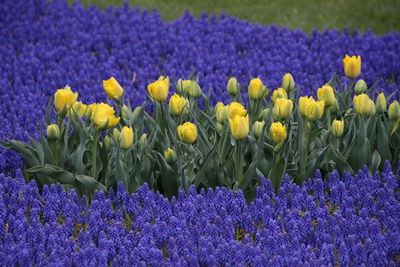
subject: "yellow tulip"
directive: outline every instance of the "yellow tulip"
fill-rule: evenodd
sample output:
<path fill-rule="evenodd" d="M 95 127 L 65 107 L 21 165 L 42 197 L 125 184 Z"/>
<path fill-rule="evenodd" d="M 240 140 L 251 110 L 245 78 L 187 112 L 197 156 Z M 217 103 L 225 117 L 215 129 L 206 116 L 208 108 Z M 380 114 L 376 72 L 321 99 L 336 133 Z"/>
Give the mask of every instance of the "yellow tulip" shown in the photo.
<path fill-rule="evenodd" d="M 188 114 L 189 112 L 189 102 L 186 98 L 181 96 L 177 94 L 172 95 L 169 102 L 169 110 L 170 114 L 178 116 L 179 115 L 183 112 L 183 114 Z"/>
<path fill-rule="evenodd" d="M 276 99 L 280 98 L 284 98 L 286 99 L 288 98 L 286 90 L 282 88 L 277 88 L 279 89 L 274 90 L 272 95 L 271 98 L 270 98 L 273 103 L 275 103 Z"/>
<path fill-rule="evenodd" d="M 357 113 L 361 115 L 373 115 L 375 112 L 375 105 L 373 101 L 367 95 L 363 93 L 364 94 L 356 95 L 353 99 L 354 109 L 356 112 Z"/>
<path fill-rule="evenodd" d="M 150 95 L 154 100 L 162 102 L 165 101 L 168 95 L 169 89 L 169 77 L 164 78 L 163 76 L 160 76 L 159 80 L 156 81 L 148 85 L 148 91 Z"/>
<path fill-rule="evenodd" d="M 197 128 L 195 124 L 188 122 L 187 122 L 182 125 L 179 125 L 177 129 L 179 139 L 183 142 L 187 144 L 192 144 L 196 141 L 197 137 Z"/>
<path fill-rule="evenodd" d="M 293 90 L 295 85 L 294 79 L 292 75 L 290 73 L 286 73 L 283 77 L 282 82 L 282 88 L 289 92 Z"/>
<path fill-rule="evenodd" d="M 291 112 L 293 108 L 293 104 L 292 100 L 287 99 L 283 98 L 277 98 L 274 104 L 273 111 L 273 115 L 275 120 L 283 119 L 287 119 L 291 113 Z"/>
<path fill-rule="evenodd" d="M 242 104 L 236 102 L 232 102 L 229 106 L 228 111 L 228 118 L 233 119 L 237 116 L 239 116 L 244 117 L 247 113 L 247 111 Z"/>
<path fill-rule="evenodd" d="M 169 148 L 168 149 L 164 151 L 164 157 L 168 163 L 172 163 L 176 161 L 177 157 L 176 153 L 173 149 Z"/>
<path fill-rule="evenodd" d="M 382 113 L 386 111 L 387 109 L 387 105 L 386 100 L 384 94 L 385 93 L 380 93 L 377 98 L 376 101 L 376 110 L 380 113 Z"/>
<path fill-rule="evenodd" d="M 251 99 L 255 100 L 259 99 L 263 96 L 264 90 L 264 86 L 260 78 L 255 78 L 250 81 L 248 88 L 248 94 Z"/>
<path fill-rule="evenodd" d="M 237 79 L 235 77 L 231 77 L 228 82 L 227 86 L 227 90 L 230 95 L 233 96 L 237 95 L 239 91 L 239 85 Z"/>
<path fill-rule="evenodd" d="M 299 113 L 303 116 L 306 117 L 307 111 L 306 113 L 306 108 L 309 103 L 315 101 L 313 97 L 312 96 L 310 97 L 304 96 L 299 98 L 298 109 Z"/>
<path fill-rule="evenodd" d="M 49 140 L 54 140 L 58 139 L 59 135 L 60 137 L 60 132 L 59 128 L 57 124 L 51 124 L 47 126 L 47 131 L 46 129 L 47 136 Z"/>
<path fill-rule="evenodd" d="M 106 93 L 108 97 L 114 99 L 118 99 L 123 95 L 124 91 L 122 87 L 114 77 L 112 77 L 108 80 L 103 80 L 103 86 Z"/>
<path fill-rule="evenodd" d="M 216 118 L 217 121 L 222 124 L 227 120 L 229 107 L 228 105 L 225 106 L 222 102 L 218 102 L 216 105 L 214 110 Z"/>
<path fill-rule="evenodd" d="M 55 94 L 54 97 L 54 104 L 57 112 L 58 112 L 62 111 L 65 107 L 68 111 L 71 108 L 76 101 L 78 97 L 78 93 L 73 93 L 70 87 L 66 85 L 64 89 L 58 89 Z"/>
<path fill-rule="evenodd" d="M 389 106 L 388 112 L 389 120 L 393 122 L 395 122 L 399 120 L 400 118 L 400 106 L 398 102 L 399 101 L 393 101 Z"/>
<path fill-rule="evenodd" d="M 338 137 L 342 136 L 343 135 L 344 127 L 344 121 L 342 120 L 334 120 L 332 123 L 331 132 L 333 136 Z"/>
<path fill-rule="evenodd" d="M 265 121 L 256 121 L 253 126 L 253 131 L 254 135 L 257 139 L 261 136 L 263 132 L 263 128 L 265 124 Z"/>
<path fill-rule="evenodd" d="M 325 107 L 324 101 L 312 101 L 308 103 L 306 107 L 306 118 L 311 121 L 315 121 L 321 119 L 324 113 L 324 105 Z"/>
<path fill-rule="evenodd" d="M 72 109 L 75 114 L 80 117 L 81 117 L 86 113 L 87 109 L 87 105 L 83 104 L 80 100 L 78 103 L 78 101 L 74 103 Z"/>
<path fill-rule="evenodd" d="M 113 127 L 119 123 L 120 119 L 120 117 L 115 117 L 115 113 L 114 108 L 105 103 L 101 103 L 96 105 L 92 114 L 92 120 L 94 124 L 98 127 L 105 128 L 109 128 Z"/>
<path fill-rule="evenodd" d="M 233 119 L 230 119 L 229 117 L 229 123 L 231 131 L 231 133 L 234 138 L 239 140 L 247 137 L 249 133 L 249 117 L 247 114 L 245 117 L 236 115 Z"/>
<path fill-rule="evenodd" d="M 343 60 L 344 70 L 346 76 L 350 78 L 355 78 L 359 76 L 361 72 L 361 57 L 359 56 L 353 56 L 351 57 L 349 56 L 347 54 Z"/>
<path fill-rule="evenodd" d="M 326 107 L 328 107 L 333 105 L 337 102 L 335 96 L 334 90 L 331 86 L 327 85 L 325 85 L 317 90 L 317 94 L 318 100 L 323 101 L 324 101 Z"/>
<path fill-rule="evenodd" d="M 273 141 L 278 144 L 283 142 L 287 137 L 286 127 L 284 126 L 279 122 L 275 122 L 271 124 L 270 129 L 270 134 L 272 138 Z"/>
<path fill-rule="evenodd" d="M 125 126 L 122 129 L 120 137 L 121 139 L 121 147 L 124 149 L 129 149 L 132 145 L 134 140 L 133 129 L 129 127 Z"/>

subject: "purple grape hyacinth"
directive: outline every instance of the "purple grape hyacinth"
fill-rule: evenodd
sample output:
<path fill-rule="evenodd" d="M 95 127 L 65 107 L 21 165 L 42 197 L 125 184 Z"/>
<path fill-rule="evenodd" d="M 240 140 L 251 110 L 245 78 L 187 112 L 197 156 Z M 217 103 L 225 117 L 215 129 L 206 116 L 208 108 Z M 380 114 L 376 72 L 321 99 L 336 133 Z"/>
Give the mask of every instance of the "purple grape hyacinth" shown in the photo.
<path fill-rule="evenodd" d="M 172 266 L 247 265 L 254 266 L 279 265 L 322 265 L 326 266 L 345 265 L 375 265 L 395 266 L 399 264 L 400 246 L 400 214 L 399 173 L 395 174 L 387 162 L 383 173 L 371 176 L 366 168 L 354 176 L 332 172 L 328 180 L 322 180 L 317 170 L 315 178 L 300 186 L 292 182 L 287 175 L 278 194 L 274 194 L 270 180 L 263 179 L 254 200 L 247 205 L 242 191 L 234 192 L 225 188 L 210 189 L 199 192 L 192 186 L 186 194 L 183 190 L 170 202 L 160 194 L 150 191 L 146 184 L 133 194 L 126 193 L 121 184 L 115 193 L 111 191 L 107 196 L 101 191 L 97 191 L 88 207 L 86 197 L 79 198 L 73 189 L 67 193 L 58 185 L 45 186 L 41 194 L 33 180 L 27 185 L 19 172 L 16 178 L 0 176 L 0 262 L 7 266 L 14 265 L 106 266 L 110 264 L 120 266 Z"/>

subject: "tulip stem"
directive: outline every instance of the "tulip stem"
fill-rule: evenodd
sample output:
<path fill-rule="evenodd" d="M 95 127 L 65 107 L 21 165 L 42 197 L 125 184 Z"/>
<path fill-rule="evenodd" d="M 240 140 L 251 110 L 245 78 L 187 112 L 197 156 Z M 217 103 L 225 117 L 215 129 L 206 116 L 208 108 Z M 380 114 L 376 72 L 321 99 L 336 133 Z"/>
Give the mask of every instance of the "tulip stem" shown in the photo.
<path fill-rule="evenodd" d="M 236 140 L 235 156 L 236 170 L 236 176 L 238 184 L 239 184 L 242 182 L 243 178 L 243 166 L 242 161 L 241 144 L 241 140 Z"/>
<path fill-rule="evenodd" d="M 99 134 L 100 132 L 96 127 L 95 132 L 93 138 L 92 156 L 92 165 L 91 174 L 93 178 L 97 180 L 97 168 L 96 164 L 97 158 L 97 149 Z"/>
<path fill-rule="evenodd" d="M 164 107 L 162 102 L 159 102 L 161 111 L 161 115 L 160 124 L 162 132 L 166 135 L 167 133 L 166 131 L 165 120 Z"/>

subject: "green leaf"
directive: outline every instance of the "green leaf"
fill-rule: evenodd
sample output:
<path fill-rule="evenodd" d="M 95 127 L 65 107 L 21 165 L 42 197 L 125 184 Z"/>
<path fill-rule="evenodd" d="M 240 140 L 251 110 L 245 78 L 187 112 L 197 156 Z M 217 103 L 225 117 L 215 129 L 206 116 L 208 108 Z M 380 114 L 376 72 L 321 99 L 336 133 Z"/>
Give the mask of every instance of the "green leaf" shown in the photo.
<path fill-rule="evenodd" d="M 157 158 L 160 165 L 161 173 L 162 185 L 163 193 L 170 198 L 175 195 L 176 196 L 178 192 L 178 189 L 177 174 L 168 164 L 165 159 L 159 152 L 155 152 L 155 154 Z"/>
<path fill-rule="evenodd" d="M 276 157 L 275 163 L 271 170 L 269 174 L 269 178 L 272 180 L 272 184 L 275 191 L 276 193 L 279 190 L 281 182 L 286 171 L 286 167 L 287 161 L 286 162 L 285 158 L 281 158 L 279 157 L 279 153 L 273 156 Z"/>
<path fill-rule="evenodd" d="M 121 150 L 119 144 L 117 147 L 114 164 L 114 174 L 116 181 L 122 181 L 126 190 L 128 189 L 129 182 L 128 179 L 129 175 L 128 173 L 128 169 L 124 162 L 121 159 Z"/>
<path fill-rule="evenodd" d="M 28 173 L 35 174 L 45 175 L 50 177 L 62 184 L 67 184 L 75 186 L 79 186 L 78 185 L 75 178 L 73 174 L 65 170 L 53 165 L 48 164 L 44 164 L 46 165 L 33 167 L 26 170 Z"/>
<path fill-rule="evenodd" d="M 389 145 L 389 137 L 388 137 L 386 128 L 383 121 L 382 120 L 378 120 L 377 126 L 378 130 L 377 143 L 377 153 L 381 156 L 383 160 L 381 166 L 382 167 L 383 167 L 383 163 L 386 159 L 387 160 L 391 161 L 392 157 Z"/>
<path fill-rule="evenodd" d="M 40 165 L 39 160 L 35 155 L 35 150 L 30 146 L 22 142 L 15 140 L 5 139 L 8 141 L 6 142 L 0 141 L 0 145 L 4 147 L 6 149 L 13 150 L 17 152 L 21 153 L 22 156 L 24 161 L 27 165 L 28 167 L 32 167 Z"/>
<path fill-rule="evenodd" d="M 75 176 L 77 180 L 78 181 L 83 184 L 85 188 L 88 192 L 92 193 L 96 190 L 100 190 L 107 191 L 106 187 L 102 184 L 95 180 L 93 177 L 84 175 L 77 175 Z"/>
<path fill-rule="evenodd" d="M 379 166 L 381 163 L 381 157 L 378 152 L 376 149 L 372 155 L 369 165 L 369 169 L 371 173 L 372 173 L 378 170 Z"/>

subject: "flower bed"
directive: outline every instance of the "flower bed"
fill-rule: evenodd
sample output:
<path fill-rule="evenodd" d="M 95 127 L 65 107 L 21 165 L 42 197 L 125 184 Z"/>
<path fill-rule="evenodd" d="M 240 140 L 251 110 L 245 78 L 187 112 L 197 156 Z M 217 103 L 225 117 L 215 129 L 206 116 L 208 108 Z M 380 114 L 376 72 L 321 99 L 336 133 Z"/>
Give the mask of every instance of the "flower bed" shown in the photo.
<path fill-rule="evenodd" d="M 0 180 L 0 232 L 1 247 L 0 260 L 5 266 L 17 265 L 108 266 L 111 262 L 113 266 L 163 266 L 167 265 L 182 266 L 218 265 L 222 264 L 259 266 L 274 265 L 375 265 L 399 265 L 400 243 L 400 199 L 398 178 L 387 164 L 382 175 L 370 176 L 368 170 L 360 171 L 355 177 L 346 174 L 341 177 L 334 171 L 328 180 L 322 180 L 318 171 L 315 178 L 300 186 L 290 182 L 289 176 L 285 179 L 278 195 L 274 195 L 271 180 L 263 180 L 263 185 L 257 189 L 256 199 L 248 205 L 241 191 L 237 193 L 223 188 L 211 189 L 197 194 L 193 186 L 186 195 L 183 191 L 170 202 L 160 194 L 152 193 L 145 184 L 134 194 L 126 194 L 121 183 L 116 193 L 110 192 L 107 197 L 98 190 L 88 208 L 85 196 L 81 200 L 73 190 L 67 193 L 58 186 L 45 187 L 41 195 L 34 181 L 28 184 L 21 178 L 15 179 L 3 176 Z"/>
<path fill-rule="evenodd" d="M 103 79 L 114 76 L 126 90 L 133 107 L 145 100 L 144 91 L 149 81 L 156 79 L 162 73 L 169 75 L 172 81 L 182 78 L 187 78 L 192 71 L 200 75 L 200 85 L 205 92 L 210 92 L 213 101 L 229 97 L 224 88 L 229 76 L 235 76 L 243 84 L 247 84 L 251 77 L 260 76 L 272 91 L 280 86 L 282 75 L 287 72 L 292 73 L 303 94 L 314 94 L 315 90 L 331 78 L 333 72 L 342 69 L 342 59 L 345 54 L 362 55 L 364 68 L 360 77 L 370 86 L 377 80 L 376 88 L 387 94 L 398 90 L 400 62 L 399 32 L 376 37 L 371 31 L 363 35 L 346 31 L 328 30 L 321 33 L 315 32 L 311 35 L 272 26 L 259 26 L 224 15 L 220 19 L 205 15 L 198 20 L 187 14 L 175 22 L 163 22 L 159 14 L 126 7 L 111 8 L 101 11 L 94 7 L 84 8 L 79 3 L 69 8 L 65 1 L 25 0 L 7 0 L 1 4 L 0 33 L 4 41 L 0 45 L 1 62 L 0 66 L 1 114 L 2 135 L 21 140 L 27 140 L 28 135 L 33 133 L 38 138 L 37 124 L 42 118 L 45 110 L 36 108 L 45 106 L 48 96 L 52 95 L 55 89 L 64 87 L 67 83 L 82 96 L 85 103 L 104 101 L 105 97 L 101 88 Z M 21 168 L 20 157 L 0 149 L 0 170 Z"/>

